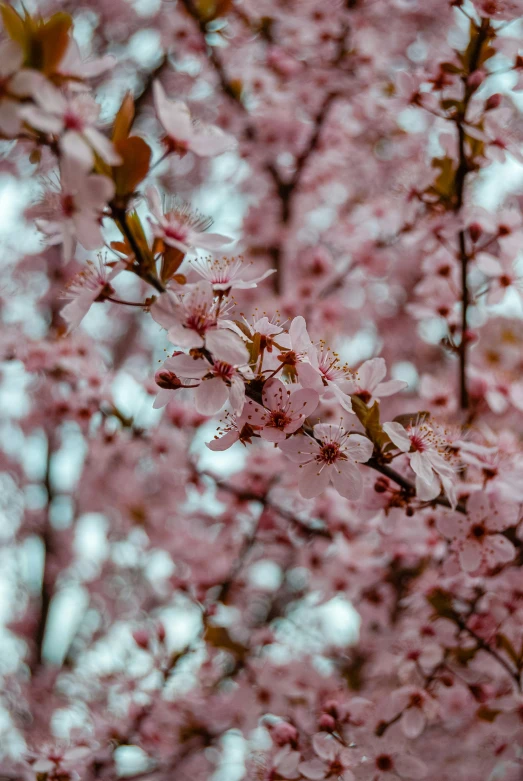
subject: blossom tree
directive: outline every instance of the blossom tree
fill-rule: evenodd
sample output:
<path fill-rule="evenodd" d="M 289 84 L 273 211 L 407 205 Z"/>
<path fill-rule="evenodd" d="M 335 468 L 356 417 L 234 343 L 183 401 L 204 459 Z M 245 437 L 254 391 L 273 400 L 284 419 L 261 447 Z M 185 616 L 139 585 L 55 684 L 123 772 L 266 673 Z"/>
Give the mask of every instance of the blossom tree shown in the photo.
<path fill-rule="evenodd" d="M 523 778 L 523 452 L 523 328 L 519 259 L 523 225 L 517 177 L 523 157 L 519 91 L 523 86 L 523 0 L 135 0 L 41 0 L 0 4 L 0 202 L 5 205 L 2 221 L 0 480 L 2 560 L 1 615 L 0 778 L 13 781 L 211 780 L 282 781 L 292 779 L 491 781 Z"/>

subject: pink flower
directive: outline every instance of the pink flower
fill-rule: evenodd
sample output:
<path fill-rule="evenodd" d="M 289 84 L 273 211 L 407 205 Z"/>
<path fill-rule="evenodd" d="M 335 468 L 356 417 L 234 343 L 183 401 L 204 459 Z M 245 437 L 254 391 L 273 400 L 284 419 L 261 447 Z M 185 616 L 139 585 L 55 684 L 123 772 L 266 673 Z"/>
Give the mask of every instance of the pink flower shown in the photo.
<path fill-rule="evenodd" d="M 305 498 L 312 498 L 319 495 L 332 483 L 339 494 L 348 499 L 355 500 L 361 496 L 363 485 L 361 474 L 356 466 L 357 461 L 363 463 L 371 458 L 374 446 L 366 437 L 344 431 L 341 427 L 328 424 L 317 424 L 314 428 L 314 438 L 304 435 L 297 435 L 279 444 L 280 449 L 294 462 L 300 464 L 301 473 L 298 484 L 300 492 Z"/>
<path fill-rule="evenodd" d="M 410 466 L 416 475 L 416 491 L 419 498 L 423 501 L 429 501 L 437 497 L 441 490 L 440 481 L 453 507 L 457 502 L 454 484 L 455 473 L 448 459 L 448 444 L 444 438 L 440 437 L 428 423 L 422 420 L 409 425 L 406 430 L 399 422 L 384 423 L 382 428 L 399 450 L 405 453 L 409 453 Z"/>
<path fill-rule="evenodd" d="M 382 738 L 365 747 L 365 756 L 361 766 L 362 774 L 357 776 L 363 781 L 397 781 L 397 779 L 423 779 L 427 774 L 427 767 L 420 759 L 408 753 L 406 749 L 397 739 L 386 741 Z"/>
<path fill-rule="evenodd" d="M 63 295 L 64 299 L 68 301 L 61 311 L 61 315 L 67 324 L 67 334 L 77 327 L 86 315 L 94 302 L 103 300 L 114 293 L 110 282 L 122 269 L 123 263 L 110 268 L 104 265 L 100 255 L 97 264 L 87 260 L 87 266 L 72 279 Z"/>
<path fill-rule="evenodd" d="M 94 153 L 98 154 L 108 165 L 117 166 L 122 162 L 113 145 L 95 126 L 100 112 L 100 106 L 87 92 L 67 96 L 47 81 L 34 93 L 34 99 L 37 105 L 27 105 L 20 109 L 20 116 L 31 125 L 42 132 L 58 136 L 61 153 L 89 171 L 94 165 Z"/>
<path fill-rule="evenodd" d="M 204 357 L 193 356 L 182 353 L 174 356 L 169 360 L 169 368 L 175 375 L 183 380 L 200 380 L 199 384 L 194 393 L 195 405 L 198 412 L 204 415 L 212 415 L 221 410 L 229 399 L 235 415 L 241 415 L 245 400 L 245 378 L 252 378 L 252 373 L 248 366 L 249 355 L 243 344 L 232 332 L 224 330 L 220 337 L 228 335 L 228 339 L 221 339 L 214 344 L 212 352 L 213 364 Z"/>
<path fill-rule="evenodd" d="M 481 566 L 490 568 L 512 561 L 516 552 L 513 543 L 500 532 L 517 524 L 518 512 L 516 505 L 493 501 L 484 492 L 475 492 L 469 498 L 467 504 L 467 514 L 457 513 L 441 516 L 438 520 L 438 530 L 452 541 L 453 547 L 457 549 L 461 567 L 466 572 L 476 572 Z"/>
<path fill-rule="evenodd" d="M 308 371 L 306 363 L 301 368 L 301 381 L 307 387 L 312 387 L 326 398 L 333 396 L 346 412 L 353 412 L 351 399 L 346 386 L 352 377 L 349 367 L 340 362 L 339 356 L 321 343 L 319 348 L 314 345 L 310 346 L 307 353 L 313 372 Z"/>
<path fill-rule="evenodd" d="M 174 373 L 172 363 L 172 357 L 166 360 L 161 368 L 155 373 L 155 381 L 160 389 L 157 394 L 153 406 L 154 409 L 159 409 L 165 406 L 172 400 L 174 392 L 184 388 L 193 388 L 198 387 L 197 384 L 192 384 L 186 380 L 182 380 Z M 179 352 L 174 355 L 179 355 L 185 353 Z"/>
<path fill-rule="evenodd" d="M 320 371 L 309 360 L 309 351 L 314 355 L 312 343 L 307 330 L 305 319 L 301 316 L 296 316 L 291 322 L 288 333 L 283 333 L 278 339 L 278 343 L 285 348 L 277 357 L 285 367 L 293 373 L 298 381 L 305 387 L 321 392 L 324 388 Z"/>
<path fill-rule="evenodd" d="M 74 38 L 70 38 L 70 41 L 57 69 L 57 73 L 68 78 L 84 80 L 96 78 L 114 67 L 117 61 L 112 55 L 106 55 L 99 58 L 90 57 L 85 60 L 82 57 L 79 47 Z"/>
<path fill-rule="evenodd" d="M 276 272 L 276 269 L 270 269 L 266 271 L 261 275 L 252 279 L 246 280 L 242 278 L 242 273 L 245 265 L 242 257 L 224 257 L 217 259 L 210 257 L 206 257 L 190 261 L 191 266 L 198 274 L 209 282 L 212 286 L 214 291 L 222 291 L 227 293 L 234 289 L 251 289 L 256 288 L 258 284 L 269 276 Z"/>
<path fill-rule="evenodd" d="M 312 744 L 317 757 L 299 764 L 299 771 L 305 778 L 314 781 L 321 781 L 328 778 L 334 778 L 343 781 L 354 781 L 354 775 L 351 769 L 355 763 L 354 751 L 341 745 L 334 737 L 321 732 L 315 734 L 312 739 Z"/>
<path fill-rule="evenodd" d="M 174 204 L 173 208 L 164 213 L 159 194 L 157 188 L 151 187 L 147 191 L 148 201 L 155 220 L 150 220 L 154 236 L 163 240 L 165 244 L 186 253 L 195 248 L 200 248 L 210 250 L 217 250 L 230 243 L 234 239 L 218 234 L 204 232 L 211 225 L 212 221 L 192 211 L 184 204 Z"/>
<path fill-rule="evenodd" d="M 16 98 L 30 97 L 40 84 L 46 79 L 36 71 L 22 68 L 24 56 L 21 48 L 13 40 L 5 40 L 0 43 L 0 134 L 9 138 L 16 136 L 20 131 L 22 124 L 22 119 L 19 110 L 22 104 Z"/>
<path fill-rule="evenodd" d="M 392 693 L 389 705 L 391 714 L 393 718 L 401 714 L 399 721 L 403 734 L 411 740 L 420 736 L 424 730 L 427 724 L 435 719 L 439 710 L 437 701 L 433 698 L 423 689 L 413 686 L 405 686 Z"/>
<path fill-rule="evenodd" d="M 511 288 L 514 288 L 520 292 L 523 286 L 523 281 L 520 274 L 516 273 L 514 266 L 515 262 L 511 255 L 507 255 L 502 253 L 498 258 L 485 252 L 479 252 L 476 258 L 477 266 L 488 278 L 488 283 L 487 304 L 497 304 L 502 302 L 507 291 Z"/>
<path fill-rule="evenodd" d="M 384 358 L 378 357 L 366 361 L 358 369 L 355 377 L 351 379 L 343 386 L 346 393 L 357 396 L 366 404 L 370 406 L 376 401 L 379 401 L 381 397 L 388 397 L 402 390 L 407 387 L 407 383 L 400 380 L 390 380 L 386 382 L 382 382 L 386 374 L 386 364 Z"/>
<path fill-rule="evenodd" d="M 31 210 L 32 215 L 36 217 L 35 224 L 47 237 L 49 244 L 53 245 L 62 243 L 64 259 L 69 260 L 74 254 L 76 240 L 87 250 L 100 249 L 105 244 L 101 228 L 102 213 L 108 202 L 114 196 L 114 183 L 107 177 L 96 174 L 90 174 L 66 157 L 61 162 L 60 173 L 60 190 L 49 189 L 44 195 L 44 199 Z"/>
<path fill-rule="evenodd" d="M 211 286 L 205 281 L 194 285 L 187 285 L 180 294 L 169 291 L 162 294 L 151 307 L 151 314 L 154 320 L 168 330 L 168 338 L 176 346 L 189 349 L 204 347 L 214 356 L 219 354 L 223 360 L 235 361 L 240 350 L 245 357 L 245 363 L 248 359 L 248 352 L 240 338 L 226 327 L 226 322 L 219 319 L 220 303 L 214 296 Z"/>
<path fill-rule="evenodd" d="M 218 428 L 218 433 L 211 442 L 206 443 L 209 449 L 215 451 L 224 451 L 238 441 L 244 445 L 251 442 L 253 436 L 258 435 L 266 423 L 267 419 L 267 410 L 263 407 L 255 402 L 251 399 L 247 399 L 244 405 L 241 415 L 238 417 L 234 415 L 226 414 L 226 424 L 224 428 Z"/>
<path fill-rule="evenodd" d="M 154 103 L 158 118 L 167 136 L 167 140 L 171 150 L 183 156 L 189 151 L 201 157 L 208 157 L 215 156 L 234 149 L 238 143 L 233 137 L 216 127 L 202 123 L 193 122 L 190 112 L 185 103 L 178 101 L 170 101 L 166 96 L 163 88 L 159 81 L 155 81 L 153 85 Z"/>
<path fill-rule="evenodd" d="M 262 394 L 263 403 L 268 411 L 263 429 L 260 435 L 263 439 L 272 442 L 281 442 L 285 440 L 287 435 L 295 432 L 302 426 L 304 421 L 316 408 L 319 402 L 319 395 L 313 389 L 301 389 L 293 392 L 278 379 L 272 378 L 265 383 Z"/>

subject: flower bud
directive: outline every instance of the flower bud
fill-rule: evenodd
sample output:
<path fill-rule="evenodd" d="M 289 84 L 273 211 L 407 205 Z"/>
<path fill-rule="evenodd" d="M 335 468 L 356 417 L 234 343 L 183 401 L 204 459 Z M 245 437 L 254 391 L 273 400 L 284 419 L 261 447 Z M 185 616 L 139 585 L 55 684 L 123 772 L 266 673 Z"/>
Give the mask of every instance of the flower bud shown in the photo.
<path fill-rule="evenodd" d="M 148 631 L 145 629 L 137 629 L 133 631 L 132 636 L 136 644 L 141 648 L 145 650 L 149 647 L 149 641 L 150 639 Z"/>
<path fill-rule="evenodd" d="M 474 222 L 469 225 L 469 234 L 471 239 L 475 244 L 479 239 L 483 233 L 483 229 L 480 223 Z"/>
<path fill-rule="evenodd" d="M 336 723 L 334 718 L 329 714 L 323 713 L 320 718 L 318 723 L 320 730 L 330 732 L 334 731 L 336 727 Z"/>
<path fill-rule="evenodd" d="M 275 724 L 271 729 L 272 740 L 279 746 L 283 746 L 287 744 L 297 745 L 298 733 L 295 727 L 291 724 L 285 721 L 282 721 Z"/>
<path fill-rule="evenodd" d="M 495 109 L 499 107 L 502 99 L 502 95 L 498 93 L 495 93 L 486 100 L 485 107 L 486 111 Z"/>
<path fill-rule="evenodd" d="M 161 369 L 155 373 L 155 381 L 158 386 L 163 389 L 174 390 L 181 388 L 183 385 L 182 381 L 173 372 L 163 369 Z"/>
<path fill-rule="evenodd" d="M 485 79 L 485 72 L 479 69 L 474 71 L 468 76 L 467 80 L 467 84 L 470 88 L 475 89 L 479 88 Z"/>

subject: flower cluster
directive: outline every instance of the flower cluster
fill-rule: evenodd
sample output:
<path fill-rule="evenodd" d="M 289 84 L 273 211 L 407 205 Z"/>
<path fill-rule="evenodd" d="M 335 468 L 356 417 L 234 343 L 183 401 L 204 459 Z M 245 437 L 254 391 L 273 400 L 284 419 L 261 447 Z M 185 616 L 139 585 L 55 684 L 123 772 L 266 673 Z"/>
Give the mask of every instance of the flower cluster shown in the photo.
<path fill-rule="evenodd" d="M 4 260 L 0 290 L 0 594 L 0 777 L 15 781 L 147 781 L 243 779 L 250 781 L 391 781 L 432 778 L 442 781 L 519 781 L 523 772 L 523 475 L 521 270 L 522 206 L 512 161 L 521 161 L 522 0 L 356 0 L 131 2 L 124 0 L 0 2 L 0 195 Z"/>

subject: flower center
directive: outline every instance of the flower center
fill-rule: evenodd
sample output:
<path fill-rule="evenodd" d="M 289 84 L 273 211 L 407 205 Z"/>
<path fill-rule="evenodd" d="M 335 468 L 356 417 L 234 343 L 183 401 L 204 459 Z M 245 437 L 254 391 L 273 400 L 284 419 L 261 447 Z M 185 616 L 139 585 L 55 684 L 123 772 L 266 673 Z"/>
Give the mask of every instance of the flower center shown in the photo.
<path fill-rule="evenodd" d="M 165 236 L 168 238 L 179 241 L 186 241 L 187 237 L 187 229 L 179 224 L 174 224 L 170 223 L 165 229 Z"/>
<path fill-rule="evenodd" d="M 422 437 L 418 434 L 411 434 L 410 438 L 412 450 L 420 452 L 424 452 L 425 448 L 425 444 Z"/>
<path fill-rule="evenodd" d="M 332 464 L 338 459 L 342 457 L 339 444 L 335 442 L 331 442 L 323 445 L 320 449 L 320 459 L 326 464 Z"/>
<path fill-rule="evenodd" d="M 61 197 L 61 207 L 63 214 L 66 218 L 71 218 L 74 214 L 76 210 L 73 196 L 69 194 L 66 194 Z"/>
<path fill-rule="evenodd" d="M 481 524 L 476 524 L 471 528 L 471 533 L 473 537 L 479 540 L 483 538 L 485 536 L 486 532 L 485 527 Z"/>
<path fill-rule="evenodd" d="M 280 410 L 275 410 L 270 413 L 269 421 L 268 425 L 278 429 L 283 430 L 287 424 L 291 422 L 291 418 L 286 415 L 284 411 Z"/>
<path fill-rule="evenodd" d="M 233 366 L 225 362 L 221 361 L 216 361 L 213 366 L 213 375 L 220 378 L 224 380 L 230 380 L 233 376 L 235 370 Z"/>
<path fill-rule="evenodd" d="M 84 127 L 84 123 L 80 116 L 69 109 L 64 115 L 63 120 L 65 129 L 73 131 L 79 132 L 83 131 Z"/>
<path fill-rule="evenodd" d="M 393 768 L 393 761 L 390 755 L 383 754 L 376 757 L 376 766 L 379 770 L 384 771 L 391 771 Z"/>

